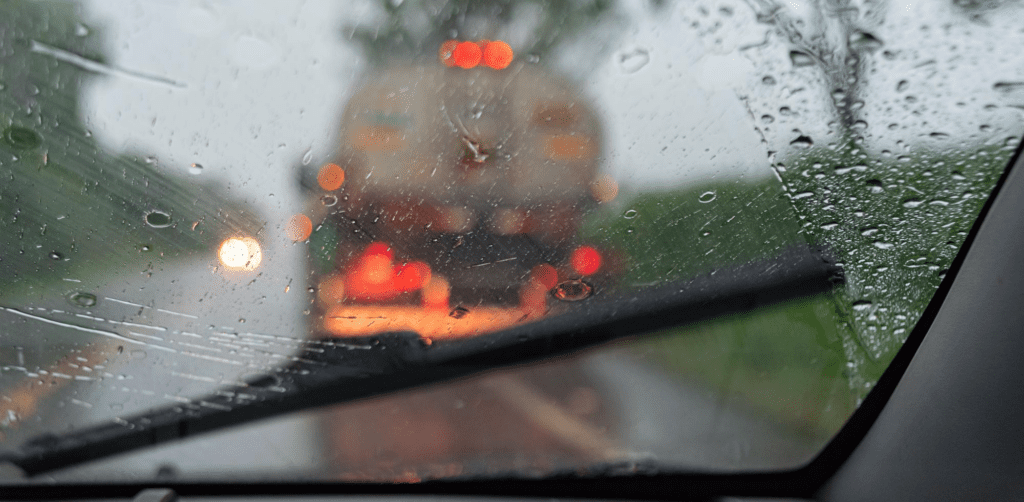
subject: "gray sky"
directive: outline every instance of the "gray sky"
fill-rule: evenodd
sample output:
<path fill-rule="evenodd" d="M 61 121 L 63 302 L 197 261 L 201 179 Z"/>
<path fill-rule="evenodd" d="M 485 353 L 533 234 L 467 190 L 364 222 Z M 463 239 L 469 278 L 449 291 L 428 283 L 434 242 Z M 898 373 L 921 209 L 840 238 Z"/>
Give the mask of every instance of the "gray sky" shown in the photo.
<path fill-rule="evenodd" d="M 113 150 L 157 156 L 161 169 L 225 182 L 232 194 L 249 202 L 269 219 L 264 243 L 266 260 L 299 264 L 298 249 L 284 235 L 283 224 L 304 206 L 294 185 L 293 168 L 309 150 L 315 160 L 333 149 L 339 112 L 365 65 L 354 45 L 343 44 L 338 33 L 344 19 L 350 24 L 367 23 L 376 15 L 369 2 L 311 2 L 151 2 L 129 5 L 104 1 L 89 3 L 85 15 L 103 29 L 112 63 L 124 69 L 182 82 L 184 87 L 118 77 L 94 79 L 84 101 L 86 119 L 99 140 Z M 610 37 L 611 47 L 582 70 L 572 51 L 550 63 L 575 77 L 603 116 L 607 137 L 605 169 L 625 185 L 641 189 L 662 189 L 714 177 L 751 179 L 771 176 L 767 151 L 786 151 L 794 138 L 806 134 L 822 145 L 835 138 L 830 92 L 816 67 L 794 68 L 789 58 L 790 45 L 765 24 L 758 23 L 747 4 L 737 0 L 671 3 L 663 12 L 651 13 L 639 1 L 624 2 L 622 31 Z M 1005 6 L 985 18 L 985 24 L 969 22 L 946 3 L 899 1 L 889 4 L 883 25 L 873 32 L 885 46 L 870 56 L 873 69 L 862 86 L 866 104 L 862 111 L 870 150 L 878 152 L 996 142 L 1020 133 L 1024 93 L 993 90 L 994 83 L 1024 80 L 1024 60 L 1014 48 L 1024 45 L 1020 6 Z M 785 2 L 786 13 L 810 19 L 807 1 Z M 204 166 L 200 175 L 187 174 L 193 162 Z"/>

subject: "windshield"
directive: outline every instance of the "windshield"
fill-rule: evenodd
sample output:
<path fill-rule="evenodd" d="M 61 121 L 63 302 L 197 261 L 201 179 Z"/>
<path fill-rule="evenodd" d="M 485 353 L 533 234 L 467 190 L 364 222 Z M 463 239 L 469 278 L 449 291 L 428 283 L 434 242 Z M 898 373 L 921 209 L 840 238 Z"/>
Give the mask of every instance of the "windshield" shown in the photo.
<path fill-rule="evenodd" d="M 610 312 L 656 287 L 812 245 L 826 248 L 845 272 L 845 284 L 833 292 L 616 343 L 568 357 L 358 402 L 315 409 L 53 473 L 53 480 L 252 479 L 407 480 L 500 473 L 527 477 L 627 461 L 695 471 L 767 470 L 799 466 L 814 457 L 869 392 L 930 301 L 1024 132 L 1024 58 L 1018 57 L 1024 8 L 1010 2 L 747 2 L 366 0 L 357 2 L 227 3 L 4 2 L 0 7 L 0 353 L 0 450 L 16 450 L 42 434 L 64 434 L 98 422 L 137 427 L 127 416 L 171 404 L 183 415 L 225 406 L 204 398 L 270 373 L 272 390 L 290 377 L 278 369 L 323 343 L 367 351 L 386 333 L 413 330 L 426 348 L 554 318 L 607 299 Z M 237 391 L 228 408 L 253 399 Z"/>

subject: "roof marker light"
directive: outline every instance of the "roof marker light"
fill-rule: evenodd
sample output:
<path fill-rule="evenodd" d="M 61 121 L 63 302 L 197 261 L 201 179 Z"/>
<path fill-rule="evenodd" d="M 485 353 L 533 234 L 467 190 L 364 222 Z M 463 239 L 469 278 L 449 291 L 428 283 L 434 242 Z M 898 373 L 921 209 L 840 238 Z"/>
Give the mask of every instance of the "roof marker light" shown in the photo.
<path fill-rule="evenodd" d="M 460 42 L 452 52 L 452 59 L 455 65 L 465 69 L 469 69 L 478 65 L 482 56 L 482 50 L 475 42 Z"/>
<path fill-rule="evenodd" d="M 441 63 L 448 67 L 457 66 L 464 69 L 473 68 L 480 64 L 499 70 L 506 68 L 510 65 L 514 57 L 513 49 L 507 43 L 500 41 L 480 40 L 476 42 L 468 41 L 447 40 L 439 46 L 438 56 Z"/>
<path fill-rule="evenodd" d="M 494 69 L 500 70 L 509 66 L 513 59 L 513 52 L 510 46 L 506 43 L 502 41 L 492 41 L 484 45 L 482 53 L 483 64 Z"/>

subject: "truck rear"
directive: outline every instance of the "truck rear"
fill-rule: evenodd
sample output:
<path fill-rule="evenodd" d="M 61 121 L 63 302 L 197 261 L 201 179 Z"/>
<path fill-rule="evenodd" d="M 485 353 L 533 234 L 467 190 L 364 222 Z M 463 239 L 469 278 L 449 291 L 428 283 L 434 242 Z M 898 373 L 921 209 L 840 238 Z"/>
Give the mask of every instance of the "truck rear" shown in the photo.
<path fill-rule="evenodd" d="M 304 185 L 310 193 L 309 234 L 298 230 L 296 237 L 309 237 L 316 333 L 361 336 L 394 329 L 413 329 L 428 337 L 473 335 L 544 315 L 554 303 L 584 298 L 612 278 L 607 258 L 594 246 L 581 242 L 578 233 L 584 214 L 598 203 L 614 197 L 615 183 L 598 171 L 603 139 L 600 124 L 589 104 L 572 85 L 537 65 L 517 63 L 501 70 L 418 64 L 390 67 L 371 73 L 349 101 L 341 121 L 339 148 L 331 158 L 307 172 Z"/>

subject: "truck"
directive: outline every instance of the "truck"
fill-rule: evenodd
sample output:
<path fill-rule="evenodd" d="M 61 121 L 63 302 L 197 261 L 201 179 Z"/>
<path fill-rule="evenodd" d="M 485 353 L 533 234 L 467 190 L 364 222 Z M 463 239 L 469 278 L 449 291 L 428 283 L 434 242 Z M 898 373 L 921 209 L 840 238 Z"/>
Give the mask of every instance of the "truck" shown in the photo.
<path fill-rule="evenodd" d="M 314 333 L 326 336 L 361 336 L 411 328 L 426 338 L 470 336 L 536 318 L 550 312 L 558 303 L 584 299 L 612 280 L 615 267 L 598 247 L 581 241 L 579 233 L 584 214 L 615 196 L 616 183 L 599 169 L 603 143 L 601 123 L 590 104 L 569 81 L 536 64 L 519 60 L 500 70 L 483 66 L 468 68 L 447 64 L 401 63 L 371 71 L 350 98 L 341 118 L 338 148 L 322 162 L 307 167 L 302 179 L 310 204 L 288 227 L 293 239 L 309 241 L 311 309 Z"/>

